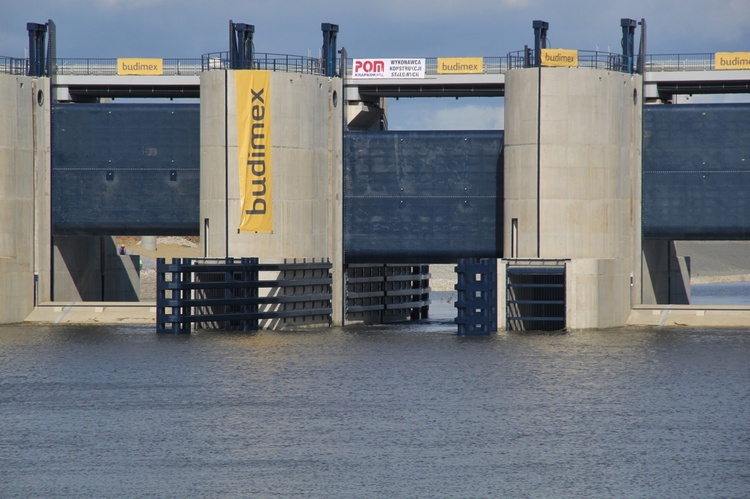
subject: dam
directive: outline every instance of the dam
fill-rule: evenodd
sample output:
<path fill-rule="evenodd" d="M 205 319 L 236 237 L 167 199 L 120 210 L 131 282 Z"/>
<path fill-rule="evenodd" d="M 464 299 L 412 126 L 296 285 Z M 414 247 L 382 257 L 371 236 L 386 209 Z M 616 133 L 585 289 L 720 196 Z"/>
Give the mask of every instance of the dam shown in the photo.
<path fill-rule="evenodd" d="M 689 262 L 675 253 L 675 240 L 743 240 L 748 234 L 746 139 L 750 130 L 745 105 L 676 105 L 675 95 L 750 92 L 750 68 L 738 67 L 741 56 L 723 52 L 690 57 L 648 54 L 635 50 L 638 21 L 621 19 L 623 53 L 549 48 L 545 21 L 533 21 L 534 45 L 497 58 L 351 58 L 337 47 L 338 25 L 323 22 L 322 58 L 253 53 L 254 25 L 230 22 L 230 49 L 193 59 L 75 60 L 57 58 L 54 23 L 29 24 L 30 58 L 0 57 L 0 139 L 8 176 L 0 196 L 5 226 L 0 264 L 4 302 L 0 322 L 36 320 L 73 303 L 102 310 L 127 299 L 138 278 L 138 261 L 115 252 L 113 235 L 197 235 L 202 258 L 325 259 L 331 263 L 330 324 L 376 321 L 389 306 L 351 299 L 369 292 L 356 279 L 386 280 L 389 267 L 455 263 L 465 259 L 490 260 L 495 267 L 496 328 L 536 329 L 535 321 L 560 320 L 555 329 L 609 328 L 633 324 L 747 325 L 748 310 L 695 308 L 689 304 Z M 408 97 L 504 97 L 504 131 L 388 131 L 387 99 Z M 519 294 L 522 288 L 559 288 L 553 313 L 541 293 Z M 110 99 L 155 98 L 154 104 L 112 104 Z M 150 318 L 152 306 L 127 305 Z M 164 99 L 190 99 L 189 103 L 168 103 Z"/>

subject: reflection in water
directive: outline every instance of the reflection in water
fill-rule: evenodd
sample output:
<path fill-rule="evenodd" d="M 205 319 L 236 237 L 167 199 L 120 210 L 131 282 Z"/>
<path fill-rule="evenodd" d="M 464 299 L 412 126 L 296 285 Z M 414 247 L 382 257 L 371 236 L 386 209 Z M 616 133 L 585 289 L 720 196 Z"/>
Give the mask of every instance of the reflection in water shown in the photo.
<path fill-rule="evenodd" d="M 450 302 L 425 325 L 374 327 L 254 334 L 201 332 L 184 336 L 156 335 L 151 327 L 0 326 L 0 497 L 213 496 L 390 497 L 738 497 L 750 496 L 750 333 L 730 330 L 623 329 L 551 335 L 496 334 L 488 338 L 457 338 Z"/>

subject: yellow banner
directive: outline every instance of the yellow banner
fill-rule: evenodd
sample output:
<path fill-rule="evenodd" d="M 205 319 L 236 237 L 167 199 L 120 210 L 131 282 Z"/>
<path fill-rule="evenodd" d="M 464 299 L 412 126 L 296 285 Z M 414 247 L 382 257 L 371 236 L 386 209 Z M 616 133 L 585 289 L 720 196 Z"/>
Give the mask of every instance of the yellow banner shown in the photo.
<path fill-rule="evenodd" d="M 716 70 L 748 69 L 750 69 L 750 52 L 716 52 L 714 58 L 714 66 Z"/>
<path fill-rule="evenodd" d="M 242 211 L 239 227 L 240 232 L 272 232 L 272 187 L 270 81 L 270 71 L 250 70 L 234 71 L 236 92 L 239 180 L 241 207 Z"/>
<path fill-rule="evenodd" d="M 437 70 L 438 74 L 480 74 L 484 72 L 483 67 L 483 57 L 465 57 L 461 58 L 437 58 Z"/>
<path fill-rule="evenodd" d="M 117 75 L 163 75 L 163 59 L 155 58 L 117 58 Z"/>
<path fill-rule="evenodd" d="M 558 67 L 578 67 L 578 50 L 556 49 L 541 49 L 541 66 Z"/>

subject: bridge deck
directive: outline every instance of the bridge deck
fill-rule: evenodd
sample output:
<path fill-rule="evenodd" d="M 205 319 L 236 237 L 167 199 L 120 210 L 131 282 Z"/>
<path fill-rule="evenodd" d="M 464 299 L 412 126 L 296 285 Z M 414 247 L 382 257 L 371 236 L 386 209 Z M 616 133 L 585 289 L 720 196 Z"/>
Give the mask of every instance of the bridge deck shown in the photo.
<path fill-rule="evenodd" d="M 141 97 L 154 96 L 177 97 L 199 97 L 199 75 L 202 71 L 227 69 L 228 62 L 224 53 L 206 55 L 201 59 L 164 59 L 164 74 L 156 77 L 130 76 L 117 76 L 117 59 L 55 59 L 52 74 L 56 98 L 61 101 L 99 97 Z M 505 72 L 511 69 L 525 67 L 526 62 L 511 54 L 505 57 L 483 57 L 482 74 L 438 74 L 436 58 L 424 58 L 425 64 L 424 78 L 401 79 L 391 78 L 352 78 L 352 60 L 340 61 L 345 73 L 346 96 L 348 101 L 369 100 L 380 97 L 431 97 L 504 96 Z M 648 54 L 643 59 L 645 94 L 647 101 L 669 102 L 674 94 L 750 93 L 750 70 L 716 70 L 715 53 L 696 54 Z M 277 71 L 321 73 L 320 60 L 295 56 L 272 54 L 254 54 L 253 67 Z M 595 51 L 580 51 L 578 67 L 624 71 L 622 55 Z M 28 68 L 28 59 L 0 57 L 0 73 L 23 74 Z"/>
<path fill-rule="evenodd" d="M 200 78 L 199 74 L 189 75 L 129 76 L 105 75 L 58 75 L 53 80 L 52 86 L 54 99 L 58 101 L 85 100 L 89 98 L 108 97 L 116 98 L 129 97 L 137 98 L 158 97 L 173 97 L 200 98 Z"/>

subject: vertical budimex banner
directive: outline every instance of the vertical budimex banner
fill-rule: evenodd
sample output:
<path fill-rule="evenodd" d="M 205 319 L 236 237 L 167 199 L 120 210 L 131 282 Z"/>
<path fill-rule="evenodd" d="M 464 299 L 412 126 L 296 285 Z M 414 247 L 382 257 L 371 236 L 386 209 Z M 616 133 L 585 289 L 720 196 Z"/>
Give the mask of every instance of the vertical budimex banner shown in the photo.
<path fill-rule="evenodd" d="M 236 102 L 237 106 L 237 128 L 240 199 L 242 211 L 239 226 L 239 232 L 272 232 L 272 180 L 270 86 L 270 71 L 248 70 L 235 71 Z"/>

